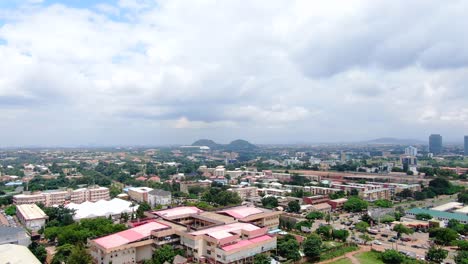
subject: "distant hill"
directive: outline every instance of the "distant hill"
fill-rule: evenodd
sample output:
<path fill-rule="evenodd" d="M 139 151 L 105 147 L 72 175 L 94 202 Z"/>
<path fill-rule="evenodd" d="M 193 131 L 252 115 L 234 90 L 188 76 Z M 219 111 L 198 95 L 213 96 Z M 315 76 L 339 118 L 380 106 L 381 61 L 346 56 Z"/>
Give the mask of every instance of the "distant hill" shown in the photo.
<path fill-rule="evenodd" d="M 418 144 L 424 144 L 425 142 L 420 140 L 414 139 L 401 139 L 395 138 L 388 137 L 384 138 L 379 138 L 363 142 L 363 143 L 372 144 L 392 144 L 399 145 Z"/>
<path fill-rule="evenodd" d="M 255 145 L 245 140 L 239 139 L 233 141 L 226 146 L 226 149 L 235 151 L 246 150 L 253 150 L 259 148 Z"/>
<path fill-rule="evenodd" d="M 212 140 L 206 139 L 201 139 L 196 141 L 191 145 L 194 146 L 207 146 L 211 148 L 212 149 L 223 149 L 233 151 L 244 151 L 253 150 L 258 148 L 257 146 L 245 140 L 240 139 L 236 140 L 233 141 L 226 145 L 217 143 Z"/>
<path fill-rule="evenodd" d="M 215 149 L 220 147 L 220 144 L 218 144 L 212 140 L 206 139 L 201 139 L 196 141 L 191 145 L 194 146 L 207 146 L 211 148 L 211 149 Z"/>

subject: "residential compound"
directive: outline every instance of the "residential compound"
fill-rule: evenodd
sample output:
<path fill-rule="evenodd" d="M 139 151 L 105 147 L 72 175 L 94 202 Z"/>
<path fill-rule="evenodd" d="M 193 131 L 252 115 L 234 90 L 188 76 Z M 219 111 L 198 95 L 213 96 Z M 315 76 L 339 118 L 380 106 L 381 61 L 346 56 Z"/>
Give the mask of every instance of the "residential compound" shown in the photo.
<path fill-rule="evenodd" d="M 31 194 L 26 193 L 13 196 L 13 203 L 17 205 L 28 204 L 42 203 L 46 206 L 61 205 L 68 201 L 79 204 L 87 201 L 94 202 L 100 200 L 109 200 L 110 198 L 109 189 L 105 187 L 94 186 L 96 187 L 82 188 L 75 190 L 70 189 L 68 190 L 52 190 Z"/>
<path fill-rule="evenodd" d="M 153 249 L 160 247 L 166 244 L 178 245 L 182 247 L 189 261 L 197 263 L 252 263 L 255 255 L 261 253 L 266 253 L 276 249 L 276 237 L 269 234 L 269 231 L 278 227 L 280 213 L 264 209 L 243 206 L 232 208 L 217 212 L 206 212 L 195 207 L 179 207 L 153 212 L 156 218 L 152 221 L 128 230 L 89 241 L 90 251 L 96 263 L 107 264 L 111 263 L 115 264 L 132 263 L 151 258 Z"/>

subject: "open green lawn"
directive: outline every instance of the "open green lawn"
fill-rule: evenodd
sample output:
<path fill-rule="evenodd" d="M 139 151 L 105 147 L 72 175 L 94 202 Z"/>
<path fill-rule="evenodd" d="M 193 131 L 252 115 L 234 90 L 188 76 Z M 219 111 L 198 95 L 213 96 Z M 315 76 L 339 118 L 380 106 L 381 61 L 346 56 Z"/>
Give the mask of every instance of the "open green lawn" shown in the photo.
<path fill-rule="evenodd" d="M 378 258 L 379 254 L 380 253 L 370 251 L 369 252 L 365 252 L 354 255 L 360 262 L 362 264 L 385 264 Z"/>
<path fill-rule="evenodd" d="M 352 264 L 351 260 L 347 258 L 343 258 L 343 259 L 338 260 L 332 263 L 337 264 Z"/>

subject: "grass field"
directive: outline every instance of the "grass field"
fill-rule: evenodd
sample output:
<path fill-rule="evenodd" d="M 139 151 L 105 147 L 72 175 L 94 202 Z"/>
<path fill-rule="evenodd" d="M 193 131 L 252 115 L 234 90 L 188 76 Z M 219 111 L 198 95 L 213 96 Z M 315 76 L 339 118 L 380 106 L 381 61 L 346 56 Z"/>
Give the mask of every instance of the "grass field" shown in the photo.
<path fill-rule="evenodd" d="M 378 257 L 378 253 L 370 251 L 369 252 L 365 252 L 354 255 L 360 262 L 362 264 L 384 264 Z"/>
<path fill-rule="evenodd" d="M 352 264 L 351 260 L 347 258 L 343 258 L 343 259 L 338 260 L 332 263 L 335 264 Z"/>

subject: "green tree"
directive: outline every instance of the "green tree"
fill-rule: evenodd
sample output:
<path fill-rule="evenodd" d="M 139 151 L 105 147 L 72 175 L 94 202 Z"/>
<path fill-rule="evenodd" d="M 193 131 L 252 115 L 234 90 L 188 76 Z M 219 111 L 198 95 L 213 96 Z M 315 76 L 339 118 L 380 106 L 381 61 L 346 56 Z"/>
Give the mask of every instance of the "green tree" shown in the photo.
<path fill-rule="evenodd" d="M 457 255 L 456 255 L 454 259 L 456 264 L 468 264 L 468 251 L 459 251 Z"/>
<path fill-rule="evenodd" d="M 283 257 L 289 260 L 293 260 L 296 261 L 300 259 L 301 257 L 299 253 L 299 245 L 297 241 L 294 236 L 290 235 L 286 235 L 278 240 L 277 246 L 278 254 Z"/>
<path fill-rule="evenodd" d="M 36 257 L 41 263 L 44 263 L 46 259 L 47 255 L 47 254 L 46 250 L 44 246 L 39 244 L 36 242 L 32 242 L 28 247 L 30 250 Z"/>
<path fill-rule="evenodd" d="M 69 264 L 85 264 L 92 263 L 92 258 L 91 256 L 82 245 L 78 245 L 73 248 L 69 257 L 68 258 L 66 263 Z"/>
<path fill-rule="evenodd" d="M 10 205 L 12 206 L 7 207 L 4 212 L 6 212 L 4 213 L 10 216 L 16 215 L 16 206 L 14 205 Z"/>
<path fill-rule="evenodd" d="M 441 263 L 448 255 L 448 251 L 443 249 L 439 247 L 431 246 L 426 253 L 426 260 L 437 263 Z"/>
<path fill-rule="evenodd" d="M 398 264 L 402 263 L 405 259 L 405 256 L 397 251 L 395 250 L 386 250 L 382 253 L 381 254 L 381 258 L 384 263 L 391 264 Z"/>
<path fill-rule="evenodd" d="M 329 225 L 323 225 L 318 228 L 317 227 L 316 233 L 321 236 L 324 240 L 330 240 L 332 238 L 332 234 L 333 230 L 331 226 Z"/>
<path fill-rule="evenodd" d="M 455 241 L 458 237 L 458 233 L 455 231 L 449 228 L 434 228 L 429 230 L 429 237 L 433 239 L 436 244 L 441 245 L 450 245 L 452 241 Z"/>
<path fill-rule="evenodd" d="M 269 197 L 263 197 L 261 201 L 263 206 L 267 208 L 274 208 L 278 206 L 278 199 L 272 196 L 267 196 Z"/>
<path fill-rule="evenodd" d="M 351 197 L 344 203 L 344 205 L 343 209 L 349 212 L 360 212 L 366 210 L 367 210 L 368 204 L 367 202 L 363 200 L 358 197 L 353 197 L 355 196 Z"/>
<path fill-rule="evenodd" d="M 415 232 L 411 229 L 402 224 L 398 224 L 394 226 L 393 231 L 397 232 L 397 237 L 400 238 L 402 234 L 411 234 Z"/>
<path fill-rule="evenodd" d="M 366 222 L 362 221 L 355 224 L 356 231 L 357 230 L 364 233 L 365 231 L 366 233 L 367 229 L 371 226 Z"/>
<path fill-rule="evenodd" d="M 367 234 L 363 234 L 358 237 L 361 238 L 364 242 L 365 245 L 369 242 L 373 240 L 373 238 Z"/>
<path fill-rule="evenodd" d="M 311 236 L 307 237 L 303 244 L 304 254 L 308 257 L 312 259 L 317 259 L 320 255 L 322 247 L 322 241 L 320 237 L 318 235 L 312 234 Z"/>
<path fill-rule="evenodd" d="M 332 232 L 332 237 L 335 239 L 342 240 L 340 241 L 345 242 L 349 235 L 349 231 L 348 230 L 340 229 L 334 229 Z"/>
<path fill-rule="evenodd" d="M 384 208 L 391 208 L 393 205 L 391 201 L 383 199 L 379 199 L 380 200 L 376 200 L 374 203 L 376 206 Z"/>
<path fill-rule="evenodd" d="M 269 264 L 271 263 L 271 259 L 270 256 L 269 256 L 265 254 L 257 254 L 256 256 L 255 254 L 254 260 L 254 264 Z"/>
<path fill-rule="evenodd" d="M 294 200 L 292 202 L 291 200 L 288 204 L 287 210 L 290 212 L 297 213 L 299 213 L 301 208 L 300 209 L 300 205 L 298 201 Z"/>
<path fill-rule="evenodd" d="M 178 250 L 174 250 L 171 246 L 167 245 L 165 245 L 155 250 L 153 256 L 153 263 L 156 264 L 162 264 L 167 261 L 167 262 L 172 263 L 176 255 L 180 254 L 184 254 Z"/>
<path fill-rule="evenodd" d="M 432 216 L 430 214 L 424 213 L 418 213 L 420 214 L 416 214 L 416 219 L 419 220 L 428 220 L 432 219 Z"/>
<path fill-rule="evenodd" d="M 310 220 L 323 219 L 325 215 L 323 212 L 317 211 L 313 211 L 315 212 L 310 212 L 310 213 L 306 215 L 306 219 Z"/>
<path fill-rule="evenodd" d="M 61 246 L 59 246 L 56 248 L 56 252 L 52 260 L 52 264 L 57 264 L 66 263 L 66 262 L 71 254 L 73 249 L 74 249 L 74 245 L 69 244 L 65 244 Z"/>
<path fill-rule="evenodd" d="M 138 218 L 144 218 L 145 216 L 144 212 L 152 210 L 151 209 L 151 207 L 148 203 L 144 202 L 140 204 L 136 212 Z"/>

